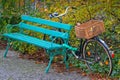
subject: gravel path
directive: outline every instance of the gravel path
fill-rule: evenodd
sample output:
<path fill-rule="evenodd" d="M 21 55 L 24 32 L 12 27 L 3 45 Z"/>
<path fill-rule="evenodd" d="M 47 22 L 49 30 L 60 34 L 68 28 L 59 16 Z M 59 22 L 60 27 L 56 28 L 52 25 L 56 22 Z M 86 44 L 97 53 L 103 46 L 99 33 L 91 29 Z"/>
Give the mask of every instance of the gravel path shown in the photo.
<path fill-rule="evenodd" d="M 21 59 L 17 57 L 19 55 L 14 51 L 10 51 L 8 52 L 8 56 L 7 58 L 3 58 L 3 56 L 4 50 L 0 50 L 0 80 L 91 80 L 87 77 L 84 77 L 80 75 L 75 72 L 67 73 L 68 72 L 62 73 L 58 73 L 56 72 L 52 69 L 50 69 L 49 73 L 46 74 L 44 71 L 46 67 L 45 64 L 35 64 L 35 62 L 31 60 Z"/>

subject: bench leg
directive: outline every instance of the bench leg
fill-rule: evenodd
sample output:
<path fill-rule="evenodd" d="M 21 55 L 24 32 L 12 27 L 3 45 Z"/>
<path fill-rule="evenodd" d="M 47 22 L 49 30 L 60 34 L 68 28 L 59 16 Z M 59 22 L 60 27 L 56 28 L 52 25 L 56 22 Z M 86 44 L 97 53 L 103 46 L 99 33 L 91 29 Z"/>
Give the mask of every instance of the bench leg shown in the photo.
<path fill-rule="evenodd" d="M 64 55 L 64 60 L 66 67 L 67 70 L 69 67 L 68 60 L 67 62 L 66 52 Z"/>
<path fill-rule="evenodd" d="M 51 56 L 50 55 L 50 60 L 46 69 L 45 72 L 48 73 L 50 67 L 53 59 L 55 57 Z"/>
<path fill-rule="evenodd" d="M 7 46 L 4 54 L 4 58 L 6 58 L 6 56 L 10 47 L 10 40 L 8 40 Z"/>

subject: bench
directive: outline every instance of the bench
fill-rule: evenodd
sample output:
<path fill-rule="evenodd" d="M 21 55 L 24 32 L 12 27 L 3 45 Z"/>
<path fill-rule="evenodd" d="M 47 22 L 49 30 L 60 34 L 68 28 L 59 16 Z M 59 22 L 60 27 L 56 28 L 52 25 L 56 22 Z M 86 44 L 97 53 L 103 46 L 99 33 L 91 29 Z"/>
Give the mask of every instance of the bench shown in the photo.
<path fill-rule="evenodd" d="M 47 66 L 45 71 L 46 73 L 48 72 L 53 59 L 56 55 L 63 55 L 65 64 L 66 66 L 66 68 L 68 68 L 68 64 L 66 60 L 66 50 L 64 46 L 63 45 L 63 44 L 55 43 L 55 40 L 58 38 L 62 39 L 64 44 L 69 44 L 68 43 L 69 37 L 69 33 L 72 27 L 71 25 L 61 23 L 52 21 L 39 18 L 28 16 L 30 15 L 21 15 L 21 22 L 19 24 L 13 25 L 8 24 L 7 27 L 8 31 L 2 35 L 7 38 L 8 42 L 5 53 L 4 52 L 4 56 L 5 58 L 7 54 L 10 46 L 10 42 L 13 41 L 17 40 L 20 41 L 34 45 L 39 47 L 45 49 L 47 54 L 48 54 L 50 59 L 49 60 L 48 66 Z M 42 34 L 47 35 L 50 37 L 52 37 L 52 39 L 48 40 L 41 39 L 34 36 L 30 36 L 30 35 L 25 33 L 25 30 L 29 30 L 34 32 Z M 17 32 L 12 32 L 12 29 L 16 27 L 18 27 L 20 30 Z M 60 32 L 59 30 L 53 29 L 52 28 L 52 27 L 55 28 L 64 30 L 64 32 Z M 46 25 L 48 27 L 43 27 Z"/>

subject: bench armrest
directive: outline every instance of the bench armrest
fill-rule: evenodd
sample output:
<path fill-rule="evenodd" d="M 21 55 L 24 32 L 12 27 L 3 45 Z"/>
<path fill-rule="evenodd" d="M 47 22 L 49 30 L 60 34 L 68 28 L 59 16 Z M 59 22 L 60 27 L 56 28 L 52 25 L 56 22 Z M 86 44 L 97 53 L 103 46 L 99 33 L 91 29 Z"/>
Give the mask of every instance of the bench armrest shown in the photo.
<path fill-rule="evenodd" d="M 62 46 L 69 49 L 69 50 L 76 51 L 77 51 L 77 48 L 70 46 L 66 44 L 63 44 Z"/>
<path fill-rule="evenodd" d="M 10 33 L 13 27 L 19 26 L 19 24 L 13 24 L 15 25 L 8 24 L 6 27 L 6 32 L 9 33 Z"/>

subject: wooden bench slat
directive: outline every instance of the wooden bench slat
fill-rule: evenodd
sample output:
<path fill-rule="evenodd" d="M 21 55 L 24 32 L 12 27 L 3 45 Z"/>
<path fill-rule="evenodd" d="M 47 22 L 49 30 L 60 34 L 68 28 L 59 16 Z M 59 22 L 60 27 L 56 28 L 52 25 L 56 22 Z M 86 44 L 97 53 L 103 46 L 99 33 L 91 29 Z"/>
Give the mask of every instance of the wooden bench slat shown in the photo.
<path fill-rule="evenodd" d="M 38 32 L 42 33 L 53 36 L 62 38 L 67 39 L 68 37 L 68 33 L 58 32 L 60 31 L 51 30 L 39 27 L 27 24 L 26 24 L 22 22 L 19 24 L 20 29 L 21 28 L 23 28 L 27 29 Z"/>
<path fill-rule="evenodd" d="M 32 37 L 18 33 L 7 33 L 3 34 L 3 35 L 9 38 L 16 39 L 14 40 L 19 40 L 25 42 L 36 45 L 36 46 L 44 48 L 49 49 L 61 48 L 63 46 L 58 44 L 53 43 L 43 40 L 37 39 L 39 38 Z"/>
<path fill-rule="evenodd" d="M 71 30 L 71 27 L 73 26 L 70 25 L 57 22 L 52 21 L 39 18 L 32 17 L 27 15 L 22 15 L 21 18 L 23 20 L 37 23 L 42 24 L 43 24 L 57 28 L 59 28 L 67 30 Z"/>

